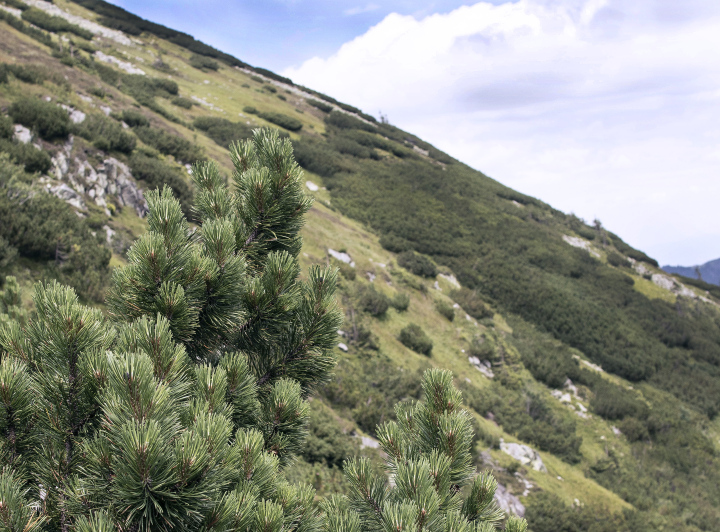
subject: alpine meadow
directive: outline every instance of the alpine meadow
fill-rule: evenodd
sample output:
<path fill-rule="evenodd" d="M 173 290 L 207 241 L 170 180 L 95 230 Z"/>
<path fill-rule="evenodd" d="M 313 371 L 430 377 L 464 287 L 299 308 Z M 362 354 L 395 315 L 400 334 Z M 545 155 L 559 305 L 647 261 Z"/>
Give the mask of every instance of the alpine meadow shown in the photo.
<path fill-rule="evenodd" d="M 504 186 L 413 135 L 335 99 L 100 0 L 0 0 L 0 531 L 232 531 L 621 532 L 720 531 L 720 287 L 663 271 L 653 259 L 605 229 Z"/>

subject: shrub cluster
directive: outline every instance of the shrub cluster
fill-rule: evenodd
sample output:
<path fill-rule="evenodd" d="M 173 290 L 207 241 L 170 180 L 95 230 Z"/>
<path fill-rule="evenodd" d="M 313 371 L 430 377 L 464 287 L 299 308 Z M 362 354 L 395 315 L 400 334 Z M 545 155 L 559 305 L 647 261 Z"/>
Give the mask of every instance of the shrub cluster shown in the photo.
<path fill-rule="evenodd" d="M 462 288 L 454 290 L 450 293 L 451 298 L 462 307 L 464 311 L 475 319 L 480 320 L 492 317 L 494 313 L 485 303 L 480 297 L 477 291 L 462 287 Z"/>
<path fill-rule="evenodd" d="M 52 102 L 47 102 L 38 98 L 30 97 L 23 97 L 12 104 L 9 109 L 9 115 L 14 121 L 34 130 L 39 136 L 46 140 L 52 140 L 67 137 L 70 131 L 70 127 L 71 123 L 69 118 L 67 112 Z"/>
<path fill-rule="evenodd" d="M 7 82 L 7 75 L 11 74 L 17 79 L 23 82 L 33 84 L 42 84 L 43 82 L 51 77 L 48 73 L 47 69 L 43 67 L 35 65 L 28 65 L 9 63 L 2 63 L 0 66 L 0 82 Z"/>
<path fill-rule="evenodd" d="M 4 152 L 8 154 L 13 161 L 23 166 L 25 171 L 31 173 L 45 173 L 51 168 L 52 164 L 50 155 L 45 151 L 37 148 L 33 145 L 29 143 L 25 144 L 13 141 L 6 138 L 0 138 L 0 152 Z"/>
<path fill-rule="evenodd" d="M 328 147 L 327 143 L 319 141 L 304 138 L 297 141 L 293 141 L 293 148 L 297 163 L 302 167 L 307 170 L 323 177 L 329 177 L 343 170 L 347 167 L 338 153 Z"/>
<path fill-rule="evenodd" d="M 430 278 L 434 278 L 438 272 L 435 263 L 425 256 L 413 251 L 407 251 L 400 253 L 397 257 L 397 264 L 414 274 L 423 277 Z"/>
<path fill-rule="evenodd" d="M 358 304 L 360 309 L 375 317 L 379 317 L 385 315 L 390 305 L 390 299 L 384 294 L 377 291 L 373 285 L 362 285 L 358 291 Z"/>
<path fill-rule="evenodd" d="M 433 343 L 420 326 L 416 324 L 410 324 L 401 330 L 398 339 L 401 343 L 410 349 L 418 353 L 426 356 L 430 356 L 433 348 Z"/>
<path fill-rule="evenodd" d="M 455 317 L 455 310 L 452 304 L 442 299 L 435 300 L 435 307 L 438 312 L 449 321 L 453 321 Z"/>
<path fill-rule="evenodd" d="M 232 142 L 250 138 L 252 134 L 252 129 L 245 124 L 240 122 L 235 122 L 222 118 L 212 117 L 207 116 L 195 119 L 193 123 L 194 127 L 202 131 L 215 142 L 226 149 Z"/>
<path fill-rule="evenodd" d="M 325 118 L 325 122 L 329 125 L 341 129 L 358 129 L 373 132 L 377 131 L 375 127 L 366 123 L 359 119 L 346 113 L 338 111 L 331 111 Z"/>
<path fill-rule="evenodd" d="M 258 112 L 258 111 L 255 107 L 251 106 L 246 106 L 243 108 L 243 112 L 245 113 L 252 114 L 257 114 Z"/>
<path fill-rule="evenodd" d="M 136 137 L 124 130 L 120 124 L 102 114 L 96 113 L 87 116 L 85 120 L 79 124 L 75 124 L 72 129 L 75 134 L 92 142 L 95 147 L 104 151 L 117 151 L 125 153 L 130 153 L 135 149 L 136 143 Z"/>
<path fill-rule="evenodd" d="M 150 157 L 141 153 L 135 153 L 130 159 L 129 164 L 132 173 L 135 178 L 143 181 L 149 189 L 162 189 L 163 185 L 167 185 L 172 189 L 175 196 L 178 200 L 185 215 L 189 217 L 192 213 L 193 193 L 191 187 L 183 175 L 181 170 L 171 166 L 156 158 Z"/>
<path fill-rule="evenodd" d="M 330 113 L 334 108 L 330 105 L 321 101 L 313 99 L 306 99 L 306 102 L 311 106 L 316 108 L 325 113 Z"/>
<path fill-rule="evenodd" d="M 25 24 L 22 20 L 3 10 L 0 10 L 0 19 L 18 31 L 27 35 L 37 41 L 49 47 L 53 47 L 54 43 L 52 38 L 48 33 L 29 24 Z"/>
<path fill-rule="evenodd" d="M 146 144 L 167 155 L 171 155 L 177 160 L 183 163 L 193 163 L 204 156 L 200 147 L 195 145 L 191 142 L 177 135 L 172 134 L 160 129 L 147 126 L 139 126 L 134 129 L 137 136 Z"/>
<path fill-rule="evenodd" d="M 193 100 L 189 98 L 179 96 L 172 99 L 171 102 L 174 105 L 186 109 L 191 109 L 194 104 Z"/>
<path fill-rule="evenodd" d="M 133 110 L 124 110 L 121 115 L 121 119 L 129 126 L 133 128 L 143 126 L 149 126 L 150 122 L 148 118 L 140 112 Z"/>
<path fill-rule="evenodd" d="M 30 8 L 23 11 L 21 17 L 26 21 L 36 26 L 51 32 L 57 33 L 64 32 L 70 32 L 90 41 L 93 37 L 93 33 L 87 30 L 69 22 L 63 18 L 51 15 L 37 8 Z"/>
<path fill-rule="evenodd" d="M 408 294 L 404 292 L 398 292 L 390 301 L 390 305 L 394 308 L 399 312 L 404 312 L 409 308 L 410 298 Z"/>
<path fill-rule="evenodd" d="M 302 127 L 302 122 L 295 118 L 281 113 L 273 112 L 258 113 L 258 117 L 291 131 L 299 131 Z"/>
<path fill-rule="evenodd" d="M 219 68 L 219 63 L 211 58 L 206 56 L 197 54 L 193 54 L 189 60 L 189 64 L 196 69 L 217 71 Z"/>

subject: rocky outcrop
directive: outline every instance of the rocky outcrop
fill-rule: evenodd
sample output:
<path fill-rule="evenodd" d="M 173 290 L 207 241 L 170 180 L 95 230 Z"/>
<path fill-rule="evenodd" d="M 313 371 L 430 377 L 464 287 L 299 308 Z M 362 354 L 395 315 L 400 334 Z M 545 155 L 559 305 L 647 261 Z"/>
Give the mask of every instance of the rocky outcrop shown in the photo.
<path fill-rule="evenodd" d="M 148 207 L 141 189 L 137 186 L 127 165 L 112 157 L 105 158 L 98 167 L 93 167 L 88 161 L 73 155 L 73 144 L 74 140 L 71 135 L 68 140 L 52 159 L 53 168 L 51 172 L 56 180 L 62 182 L 58 184 L 47 183 L 46 187 L 50 192 L 82 211 L 87 209 L 85 202 L 87 198 L 106 210 L 106 214 L 110 214 L 108 203 L 109 196 L 113 196 L 117 204 L 134 209 L 138 216 L 143 217 L 147 213 Z"/>
<path fill-rule="evenodd" d="M 520 501 L 518 497 L 509 492 L 505 486 L 499 483 L 494 498 L 499 507 L 507 514 L 513 514 L 523 518 L 525 514 L 525 507 Z"/>
<path fill-rule="evenodd" d="M 527 445 L 515 443 L 505 443 L 501 438 L 500 450 L 519 461 L 524 465 L 529 465 L 534 470 L 546 473 L 547 470 L 539 454 Z"/>

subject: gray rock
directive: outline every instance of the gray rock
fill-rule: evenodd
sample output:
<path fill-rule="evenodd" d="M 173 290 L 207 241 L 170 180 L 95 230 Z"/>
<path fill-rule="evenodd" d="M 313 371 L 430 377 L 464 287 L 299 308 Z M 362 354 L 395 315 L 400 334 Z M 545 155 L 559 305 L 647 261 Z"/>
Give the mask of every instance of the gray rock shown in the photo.
<path fill-rule="evenodd" d="M 15 140 L 24 144 L 29 143 L 32 139 L 32 132 L 27 128 L 19 124 L 14 124 L 14 136 Z"/>
<path fill-rule="evenodd" d="M 548 472 L 539 454 L 533 449 L 526 445 L 514 443 L 505 443 L 501 438 L 500 450 L 519 461 L 524 465 L 528 465 L 537 471 Z"/>
<path fill-rule="evenodd" d="M 494 498 L 498 505 L 506 514 L 511 513 L 520 517 L 524 517 L 525 513 L 525 507 L 520 501 L 518 497 L 509 492 L 505 486 L 499 483 Z"/>

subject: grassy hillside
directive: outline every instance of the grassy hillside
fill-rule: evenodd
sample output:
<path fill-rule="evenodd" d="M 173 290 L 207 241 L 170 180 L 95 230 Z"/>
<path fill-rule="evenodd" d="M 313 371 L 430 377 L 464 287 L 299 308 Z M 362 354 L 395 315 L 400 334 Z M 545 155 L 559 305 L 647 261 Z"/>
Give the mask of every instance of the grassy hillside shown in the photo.
<path fill-rule="evenodd" d="M 478 468 L 492 468 L 509 493 L 519 498 L 533 530 L 720 530 L 720 470 L 716 457 L 720 432 L 720 294 L 699 283 L 689 284 L 664 274 L 653 259 L 625 244 L 620 237 L 514 191 L 455 160 L 411 134 L 377 121 L 356 109 L 204 45 L 186 35 L 143 20 L 97 0 L 3 1 L 0 7 L 0 274 L 17 276 L 26 292 L 33 281 L 54 277 L 73 286 L 84 299 L 100 306 L 112 267 L 123 264 L 130 242 L 144 231 L 142 191 L 168 183 L 192 218 L 189 165 L 201 158 L 215 159 L 228 177 L 232 167 L 227 146 L 261 126 L 275 127 L 291 139 L 315 201 L 304 230 L 303 266 L 333 262 L 343 274 L 340 297 L 347 318 L 339 337 L 337 376 L 315 400 L 306 454 L 288 472 L 293 479 L 312 482 L 321 494 L 346 489 L 339 469 L 344 458 L 361 452 L 378 459 L 373 438 L 376 424 L 392 417 L 394 403 L 418 397 L 420 372 L 431 365 L 452 369 L 476 420 Z M 544 467 L 536 469 L 505 452 L 512 443 L 525 443 L 538 453 Z"/>

